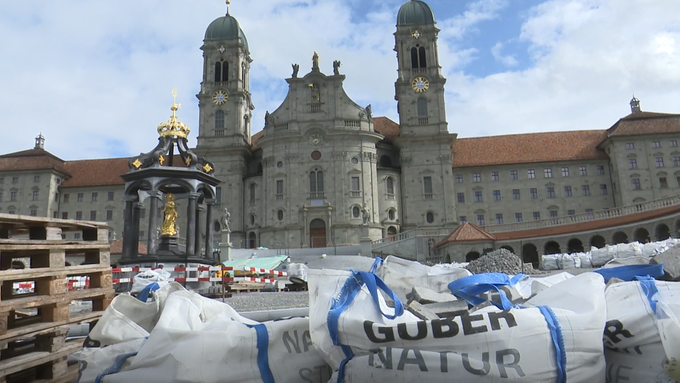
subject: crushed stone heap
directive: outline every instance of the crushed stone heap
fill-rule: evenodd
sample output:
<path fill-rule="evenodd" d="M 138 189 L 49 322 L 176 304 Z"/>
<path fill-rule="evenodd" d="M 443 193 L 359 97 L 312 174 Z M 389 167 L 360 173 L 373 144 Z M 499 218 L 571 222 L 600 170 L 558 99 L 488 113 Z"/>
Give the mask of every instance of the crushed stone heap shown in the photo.
<path fill-rule="evenodd" d="M 520 258 L 513 253 L 506 249 L 499 249 L 486 254 L 475 260 L 471 261 L 467 267 L 467 270 L 474 274 L 489 273 L 496 273 L 517 274 L 523 272 L 523 263 Z"/>

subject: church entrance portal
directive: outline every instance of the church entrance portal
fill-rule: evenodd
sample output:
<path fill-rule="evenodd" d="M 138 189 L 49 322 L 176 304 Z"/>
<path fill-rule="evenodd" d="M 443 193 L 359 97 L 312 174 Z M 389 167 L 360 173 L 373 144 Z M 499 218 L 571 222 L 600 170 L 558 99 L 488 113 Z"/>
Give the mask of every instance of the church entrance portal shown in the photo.
<path fill-rule="evenodd" d="M 310 222 L 310 231 L 309 229 L 310 237 L 310 247 L 313 248 L 326 247 L 326 226 L 325 222 L 321 219 L 315 219 Z"/>

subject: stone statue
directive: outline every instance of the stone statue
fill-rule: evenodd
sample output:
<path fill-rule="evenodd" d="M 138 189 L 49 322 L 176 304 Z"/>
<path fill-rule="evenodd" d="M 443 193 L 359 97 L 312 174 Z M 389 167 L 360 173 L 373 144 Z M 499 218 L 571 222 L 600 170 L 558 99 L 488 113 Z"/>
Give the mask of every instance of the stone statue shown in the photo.
<path fill-rule="evenodd" d="M 265 127 L 268 126 L 269 122 L 269 117 L 270 115 L 268 111 L 266 111 L 264 118 L 264 123 Z"/>
<path fill-rule="evenodd" d="M 319 66 L 319 55 L 315 50 L 312 58 L 313 62 L 312 71 L 318 72 L 320 71 Z"/>
<path fill-rule="evenodd" d="M 339 75 L 339 68 L 341 65 L 341 61 L 337 60 L 336 59 L 333 63 L 333 67 L 334 75 Z"/>
<path fill-rule="evenodd" d="M 176 224 L 176 220 L 178 216 L 175 205 L 174 198 L 173 194 L 169 193 L 166 196 L 166 201 L 164 211 L 164 220 L 160 231 L 162 236 L 176 236 L 178 232 Z"/>
<path fill-rule="evenodd" d="M 297 78 L 298 76 L 299 68 L 299 64 L 292 64 L 293 73 L 292 74 L 292 78 Z"/>
<path fill-rule="evenodd" d="M 366 108 L 365 107 L 367 118 L 369 122 L 372 121 L 372 108 L 370 103 Z"/>
<path fill-rule="evenodd" d="M 223 210 L 223 214 L 221 219 L 222 229 L 222 230 L 230 232 L 231 231 L 229 226 L 230 218 L 230 213 L 226 207 Z"/>
<path fill-rule="evenodd" d="M 363 222 L 365 224 L 371 223 L 370 210 L 364 202 L 364 204 L 361 210 L 362 214 Z"/>

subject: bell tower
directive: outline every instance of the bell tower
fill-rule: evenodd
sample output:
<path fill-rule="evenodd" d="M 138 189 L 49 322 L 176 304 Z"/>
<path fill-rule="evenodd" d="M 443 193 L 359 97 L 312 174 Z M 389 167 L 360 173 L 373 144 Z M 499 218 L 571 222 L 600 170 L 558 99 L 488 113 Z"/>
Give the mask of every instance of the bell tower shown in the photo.
<path fill-rule="evenodd" d="M 425 2 L 417 0 L 411 0 L 402 5 L 398 13 L 395 37 L 395 49 L 398 61 L 398 77 L 395 83 L 395 98 L 398 103 L 400 134 L 394 141 L 400 151 L 404 197 L 403 204 L 404 228 L 452 226 L 456 221 L 456 217 L 453 184 L 451 147 L 457 135 L 448 133 L 446 117 L 444 85 L 446 81 L 441 72 L 437 45 L 438 31 L 433 12 Z"/>
<path fill-rule="evenodd" d="M 250 145 L 252 112 L 254 108 L 249 90 L 249 73 L 251 60 L 247 39 L 237 20 L 229 14 L 229 1 L 227 1 L 227 12 L 225 16 L 217 18 L 207 27 L 202 48 L 204 61 L 201 90 L 198 95 L 200 112 L 199 123 L 198 148 L 205 149 L 221 147 L 242 147 Z"/>

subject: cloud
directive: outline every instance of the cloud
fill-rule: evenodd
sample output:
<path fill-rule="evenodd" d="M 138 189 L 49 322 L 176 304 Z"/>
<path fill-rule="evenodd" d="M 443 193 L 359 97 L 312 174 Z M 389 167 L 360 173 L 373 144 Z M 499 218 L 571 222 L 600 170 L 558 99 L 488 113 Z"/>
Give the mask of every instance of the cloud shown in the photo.
<path fill-rule="evenodd" d="M 498 42 L 491 48 L 491 52 L 495 60 L 503 64 L 504 65 L 509 67 L 518 65 L 518 61 L 513 55 L 509 55 L 503 56 L 501 52 L 503 45 L 501 42 Z"/>

